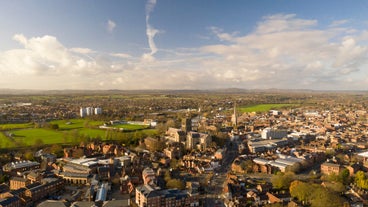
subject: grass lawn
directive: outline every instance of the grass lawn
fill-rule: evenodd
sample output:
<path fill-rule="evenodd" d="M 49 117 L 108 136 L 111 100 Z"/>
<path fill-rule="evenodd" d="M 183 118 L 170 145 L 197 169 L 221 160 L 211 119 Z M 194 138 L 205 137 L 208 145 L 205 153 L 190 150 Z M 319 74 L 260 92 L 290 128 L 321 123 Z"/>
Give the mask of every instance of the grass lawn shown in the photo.
<path fill-rule="evenodd" d="M 41 141 L 42 139 L 43 144 L 48 144 L 63 143 L 63 135 L 64 134 L 59 131 L 50 130 L 48 129 L 35 128 L 31 129 L 25 129 L 10 131 L 13 135 L 14 140 L 17 142 L 22 143 L 28 146 L 35 144 L 36 140 L 40 139 Z"/>
<path fill-rule="evenodd" d="M 145 126 L 139 125 L 131 125 L 129 124 L 121 125 L 125 129 L 129 130 L 129 132 L 118 132 L 121 134 L 115 134 L 115 132 L 94 128 L 85 128 L 86 124 L 85 122 L 88 121 L 88 127 L 94 127 L 104 124 L 100 121 L 90 121 L 82 119 L 74 119 L 72 120 L 61 120 L 49 122 L 52 124 L 59 124 L 59 130 L 55 130 L 43 128 L 33 128 L 33 125 L 29 124 L 11 124 L 3 125 L 7 132 L 12 134 L 11 138 L 5 136 L 4 132 L 0 132 L 0 148 L 10 148 L 17 147 L 32 146 L 42 141 L 42 144 L 51 144 L 74 143 L 75 141 L 79 142 L 80 135 L 83 135 L 87 137 L 94 138 L 100 137 L 103 140 L 111 139 L 114 140 L 118 140 L 124 137 L 129 140 L 132 139 L 136 139 L 135 133 L 151 136 L 157 134 L 157 130 L 153 129 L 149 129 Z M 137 133 L 133 131 L 138 130 Z"/>
<path fill-rule="evenodd" d="M 83 134 L 84 135 L 92 138 L 101 137 L 103 139 L 105 138 L 106 134 L 106 130 L 98 129 L 94 129 L 85 128 L 78 130 L 79 132 L 79 134 Z"/>
<path fill-rule="evenodd" d="M 3 131 L 9 130 L 18 129 L 33 128 L 34 126 L 34 124 L 32 123 L 22 123 L 20 124 L 0 124 L 0 130 L 5 130 Z"/>
<path fill-rule="evenodd" d="M 9 138 L 2 133 L 0 131 L 0 148 L 10 148 L 15 147 L 15 145 L 14 141 L 10 140 L 10 138 Z"/>
<path fill-rule="evenodd" d="M 96 127 L 104 124 L 104 122 L 100 121 L 93 121 L 82 119 L 71 119 L 69 120 L 63 120 L 51 121 L 50 124 L 57 124 L 59 125 L 59 129 L 62 130 L 80 129 L 85 127 L 86 126 Z"/>
<path fill-rule="evenodd" d="M 119 125 L 114 125 L 111 127 L 119 128 L 123 128 L 125 130 L 139 130 L 148 128 L 149 127 L 144 125 L 130 124 L 117 124 Z"/>
<path fill-rule="evenodd" d="M 282 108 L 290 108 L 296 106 L 296 104 L 258 104 L 260 105 L 256 105 L 244 107 L 240 107 L 239 110 L 244 113 L 245 112 L 266 112 L 270 110 L 276 110 Z"/>

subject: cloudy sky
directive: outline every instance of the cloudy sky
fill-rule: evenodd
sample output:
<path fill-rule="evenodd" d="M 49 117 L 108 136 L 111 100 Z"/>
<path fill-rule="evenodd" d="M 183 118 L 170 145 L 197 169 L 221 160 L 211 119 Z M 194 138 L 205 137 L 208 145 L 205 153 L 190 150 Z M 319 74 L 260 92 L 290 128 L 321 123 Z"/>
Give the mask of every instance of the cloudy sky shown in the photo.
<path fill-rule="evenodd" d="M 315 0 L 234 0 L 230 1 L 196 0 L 114 0 L 105 1 L 86 0 L 61 1 L 32 0 L 24 1 L 2 0 L 0 6 L 0 88 L 25 89 L 203 89 L 230 88 L 259 89 L 277 88 L 282 89 L 351 90 L 368 90 L 368 1 L 354 0 L 325 1 Z"/>

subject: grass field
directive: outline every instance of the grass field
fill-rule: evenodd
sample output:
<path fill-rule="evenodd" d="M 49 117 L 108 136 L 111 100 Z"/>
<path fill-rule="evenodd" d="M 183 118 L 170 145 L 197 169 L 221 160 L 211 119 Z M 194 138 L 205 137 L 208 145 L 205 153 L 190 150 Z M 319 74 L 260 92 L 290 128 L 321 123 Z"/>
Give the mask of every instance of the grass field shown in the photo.
<path fill-rule="evenodd" d="M 10 148 L 15 147 L 15 142 L 11 140 L 11 139 L 7 137 L 1 132 L 0 133 L 0 148 Z"/>
<path fill-rule="evenodd" d="M 77 143 L 81 140 L 80 137 L 99 138 L 102 140 L 117 140 L 121 139 L 130 140 L 137 139 L 137 132 L 140 136 L 144 135 L 151 136 L 157 134 L 157 130 L 153 129 L 147 129 L 147 126 L 128 124 L 117 125 L 116 127 L 121 127 L 128 131 L 124 132 L 114 132 L 97 128 L 104 123 L 101 121 L 92 121 L 81 119 L 72 119 L 70 120 L 65 120 L 51 121 L 50 124 L 58 124 L 59 128 L 60 129 L 56 130 L 45 128 L 34 128 L 34 124 L 6 124 L 0 125 L 0 130 L 3 129 L 0 133 L 0 148 L 10 148 L 17 147 L 34 146 L 38 144 L 64 144 Z M 7 132 L 11 137 L 6 136 Z"/>
<path fill-rule="evenodd" d="M 275 110 L 283 108 L 290 108 L 296 106 L 295 104 L 258 104 L 260 105 L 256 105 L 244 107 L 240 107 L 239 110 L 240 111 L 244 113 L 245 112 L 266 112 L 270 110 Z"/>
<path fill-rule="evenodd" d="M 34 126 L 34 124 L 32 123 L 23 123 L 21 124 L 0 124 L 0 130 L 6 131 L 7 130 L 20 129 L 29 128 L 33 128 Z"/>
<path fill-rule="evenodd" d="M 136 130 L 140 130 L 148 128 L 149 127 L 144 125 L 130 124 L 121 124 L 117 125 L 113 125 L 112 127 L 119 128 L 123 128 L 125 130 L 129 130 L 131 131 Z"/>
<path fill-rule="evenodd" d="M 100 121 L 92 121 L 81 119 L 72 119 L 70 120 L 63 120 L 51 121 L 50 124 L 58 124 L 60 130 L 64 130 L 79 129 L 87 127 L 96 127 L 104 124 L 104 122 Z"/>
<path fill-rule="evenodd" d="M 11 132 L 13 134 L 13 138 L 16 142 L 21 143 L 28 146 L 34 145 L 36 141 L 41 140 L 42 140 L 43 144 L 48 144 L 63 143 L 63 135 L 61 132 L 47 129 L 43 129 L 33 128 L 34 129 L 29 129 L 15 130 Z"/>

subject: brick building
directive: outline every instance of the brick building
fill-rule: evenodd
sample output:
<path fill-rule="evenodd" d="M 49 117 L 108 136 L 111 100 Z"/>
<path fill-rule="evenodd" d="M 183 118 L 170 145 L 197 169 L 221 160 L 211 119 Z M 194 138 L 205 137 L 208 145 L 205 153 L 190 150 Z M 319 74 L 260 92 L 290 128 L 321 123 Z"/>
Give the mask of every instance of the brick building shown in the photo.
<path fill-rule="evenodd" d="M 164 206 L 179 207 L 192 207 L 199 206 L 198 196 L 193 196 L 185 191 L 182 191 L 174 189 L 161 190 L 159 187 L 153 187 L 149 185 L 143 185 L 136 188 L 136 204 L 140 207 L 145 207 L 149 206 L 154 207 Z"/>
<path fill-rule="evenodd" d="M 338 175 L 342 170 L 343 168 L 339 164 L 324 162 L 326 163 L 321 164 L 321 173 L 324 174 L 330 175 L 334 173 L 334 174 Z"/>

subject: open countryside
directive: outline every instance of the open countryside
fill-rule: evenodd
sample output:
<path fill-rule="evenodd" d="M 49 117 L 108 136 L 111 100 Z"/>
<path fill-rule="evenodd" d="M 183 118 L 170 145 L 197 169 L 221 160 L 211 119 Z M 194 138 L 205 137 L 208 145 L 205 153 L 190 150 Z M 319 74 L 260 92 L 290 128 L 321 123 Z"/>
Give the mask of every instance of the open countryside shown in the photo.
<path fill-rule="evenodd" d="M 298 106 L 295 104 L 257 104 L 259 105 L 247 106 L 243 107 L 239 107 L 239 111 L 244 113 L 245 112 L 266 112 L 270 110 L 284 109 L 288 108 L 292 108 Z"/>

